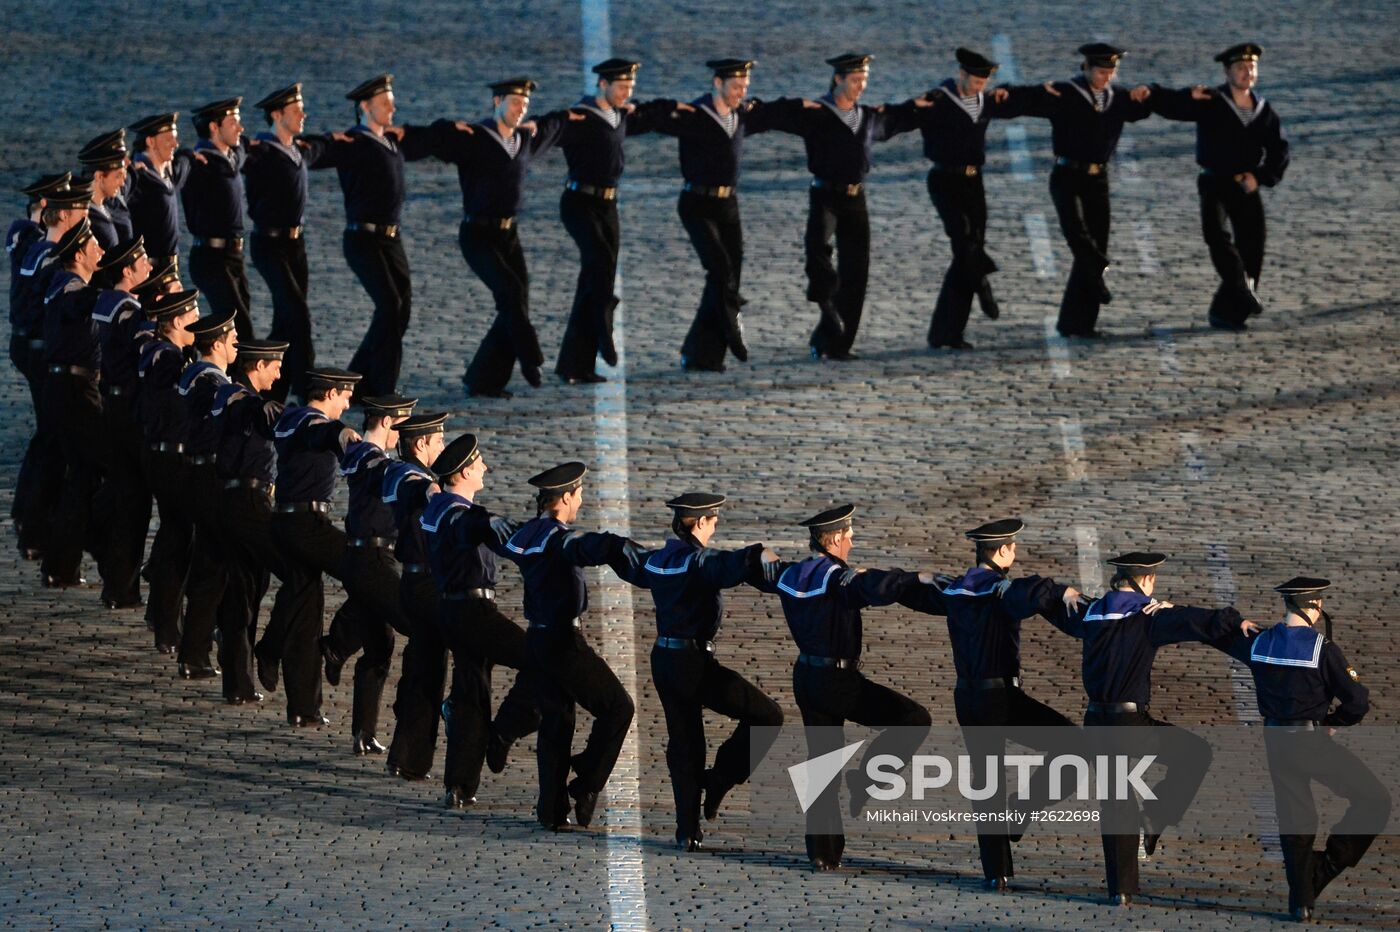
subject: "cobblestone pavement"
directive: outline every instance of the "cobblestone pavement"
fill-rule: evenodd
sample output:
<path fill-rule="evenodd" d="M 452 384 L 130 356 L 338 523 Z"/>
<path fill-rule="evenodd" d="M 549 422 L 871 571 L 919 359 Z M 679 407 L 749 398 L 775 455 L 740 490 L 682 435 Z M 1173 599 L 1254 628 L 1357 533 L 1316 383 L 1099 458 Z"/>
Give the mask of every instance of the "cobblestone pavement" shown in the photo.
<path fill-rule="evenodd" d="M 959 43 L 991 51 L 1025 81 L 1068 76 L 1077 44 L 1103 36 L 1130 47 L 1122 80 L 1216 81 L 1218 49 L 1247 37 L 1265 45 L 1261 89 L 1280 112 L 1296 153 L 1284 184 L 1265 195 L 1271 232 L 1261 294 L 1267 310 L 1246 335 L 1222 335 L 1204 326 L 1213 277 L 1199 233 L 1190 129 L 1154 119 L 1128 128 L 1114 173 L 1115 300 L 1102 317 L 1114 339 L 1093 349 L 1046 338 L 1068 265 L 1047 192 L 1048 126 L 1022 121 L 1031 173 L 1017 175 L 1003 125 L 989 133 L 990 240 L 1004 316 L 970 325 L 974 355 L 929 355 L 923 338 L 947 249 L 922 185 L 926 168 L 914 135 L 881 145 L 871 185 L 873 280 L 856 363 L 820 365 L 807 360 L 801 250 L 806 177 L 798 141 L 780 135 L 752 140 L 743 183 L 750 362 L 719 375 L 683 376 L 676 355 L 699 293 L 699 270 L 673 211 L 678 175 L 670 139 L 632 139 L 622 201 L 627 382 L 600 395 L 551 383 L 506 402 L 466 403 L 457 377 L 492 311 L 456 249 L 456 177 L 442 164 L 411 165 L 405 227 L 416 292 L 402 387 L 480 435 L 494 469 L 483 500 L 496 511 L 527 513 L 526 474 L 564 458 L 612 462 L 611 484 L 595 496 L 641 540 L 661 539 L 669 495 L 696 486 L 730 494 L 721 541 L 773 540 L 790 555 L 802 547 L 796 520 L 835 500 L 859 502 L 856 561 L 953 570 L 969 557 L 960 530 L 996 516 L 1024 516 L 1023 567 L 1101 587 L 1098 558 L 1118 549 L 1159 548 L 1173 555 L 1161 585 L 1176 602 L 1234 603 L 1266 622 L 1278 612 L 1270 586 L 1298 572 L 1330 576 L 1340 641 L 1373 691 L 1375 723 L 1396 724 L 1400 647 L 1396 634 L 1400 318 L 1394 301 L 1400 218 L 1397 14 L 1387 3 L 1083 4 L 1048 0 L 976 9 L 900 1 L 832 8 L 719 1 L 675 7 L 633 4 L 611 10 L 612 49 L 645 58 L 639 96 L 694 97 L 706 86 L 702 60 L 722 53 L 757 57 L 756 96 L 822 93 L 825 56 L 850 48 L 878 53 L 867 99 L 900 100 L 941 80 Z M 713 854 L 673 852 L 660 705 L 646 674 L 650 608 L 602 578 L 591 636 L 638 671 L 637 755 L 616 774 L 604 828 L 555 836 L 536 830 L 528 747 L 467 813 L 444 813 L 436 786 L 388 781 L 377 763 L 350 755 L 348 685 L 328 690 L 331 729 L 289 733 L 276 695 L 261 708 L 226 710 L 215 685 L 178 682 L 171 662 L 152 653 L 138 613 L 104 613 L 95 588 L 47 593 L 8 547 L 0 563 L 0 926 L 22 928 L 627 926 L 682 927 L 1270 927 L 1286 907 L 1281 863 L 1255 840 L 1174 843 L 1144 868 L 1144 905 L 1119 915 L 1098 904 L 1103 870 L 1096 840 L 1030 836 L 1018 849 L 1018 892 L 982 895 L 972 838 L 928 835 L 852 844 L 847 872 L 809 875 L 799 842 L 756 851 L 739 828 L 746 792 L 708 837 Z M 477 115 L 488 102 L 483 81 L 525 69 L 541 83 L 537 113 L 571 102 L 581 85 L 580 11 L 573 3 L 261 4 L 44 5 L 4 1 L 0 46 L 10 79 L 0 157 L 3 189 L 55 166 L 97 132 L 157 110 L 305 80 L 313 129 L 348 124 L 343 91 L 379 69 L 395 72 L 402 121 Z M 339 255 L 341 207 L 333 177 L 314 176 L 309 240 L 318 358 L 343 365 L 360 339 L 370 306 Z M 941 624 L 897 609 L 869 613 L 865 671 L 926 703 L 937 722 L 952 722 L 951 659 Z M 539 163 L 521 224 L 543 345 L 558 347 L 576 270 L 575 252 L 556 217 L 562 158 Z M 1253 702 L 1219 653 L 1179 646 L 1158 659 L 1153 711 L 1181 724 L 1230 721 Z M 743 589 L 731 597 L 720 651 L 796 715 L 788 676 L 793 652 L 777 602 Z M 1328 921 L 1374 929 L 1400 926 L 1399 845 L 1386 837 L 1321 900 Z M 1024 634 L 1028 689 L 1076 717 L 1082 709 L 1075 644 L 1033 621 Z M 22 384 L 7 365 L 0 374 L 0 472 L 7 498 L 30 420 Z M 642 835 L 632 836 L 622 785 L 638 788 Z M 502 606 L 519 618 L 519 577 L 505 571 Z M 253 273 L 255 320 L 271 320 L 265 289 Z M 645 897 L 625 867 L 640 858 Z"/>

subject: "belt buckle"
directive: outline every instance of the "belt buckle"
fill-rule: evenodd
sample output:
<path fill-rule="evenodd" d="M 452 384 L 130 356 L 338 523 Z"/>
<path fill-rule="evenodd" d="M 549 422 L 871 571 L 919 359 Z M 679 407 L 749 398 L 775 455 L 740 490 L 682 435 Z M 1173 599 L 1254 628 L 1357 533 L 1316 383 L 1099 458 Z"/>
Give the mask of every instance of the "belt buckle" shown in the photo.
<path fill-rule="evenodd" d="M 1087 169 L 1087 174 L 1091 176 L 1096 176 L 1102 173 L 1103 169 L 1102 165 L 1098 163 L 1089 163 Z"/>
<path fill-rule="evenodd" d="M 971 177 L 978 175 L 979 171 L 978 167 L 974 165 L 968 165 L 964 167 L 964 176 Z"/>

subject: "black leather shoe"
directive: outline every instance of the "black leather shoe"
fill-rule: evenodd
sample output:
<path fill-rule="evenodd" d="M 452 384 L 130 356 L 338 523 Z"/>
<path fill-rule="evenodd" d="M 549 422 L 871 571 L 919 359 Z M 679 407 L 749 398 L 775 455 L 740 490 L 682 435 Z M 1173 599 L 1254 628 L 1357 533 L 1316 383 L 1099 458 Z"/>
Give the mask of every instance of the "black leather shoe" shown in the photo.
<path fill-rule="evenodd" d="M 982 882 L 982 888 L 987 891 L 992 892 L 1000 892 L 1008 890 L 1009 886 L 1009 878 L 1005 877 L 986 877 Z"/>
<path fill-rule="evenodd" d="M 1112 295 L 1106 283 L 1106 278 L 1110 271 L 1111 267 L 1111 263 L 1106 263 L 1100 274 L 1100 279 L 1098 285 L 1100 304 L 1109 304 L 1112 300 Z"/>
<path fill-rule="evenodd" d="M 371 734 L 358 733 L 354 738 L 354 752 L 356 756 L 377 755 L 385 753 L 387 748 L 379 742 L 375 736 Z"/>
<path fill-rule="evenodd" d="M 322 727 L 329 724 L 329 719 L 324 716 L 319 711 L 310 715 L 301 715 L 289 714 L 287 717 L 288 724 L 293 727 L 300 728 L 307 728 Z"/>
<path fill-rule="evenodd" d="M 109 610 L 123 610 L 144 607 L 144 600 L 138 596 L 134 599 L 116 599 L 103 597 L 103 606 Z"/>
<path fill-rule="evenodd" d="M 1229 321 L 1212 315 L 1208 317 L 1209 325 L 1213 328 L 1233 332 L 1242 332 L 1248 329 L 1247 325 L 1243 321 L 1237 322 Z"/>
<path fill-rule="evenodd" d="M 211 666 L 180 663 L 178 667 L 178 674 L 181 679 L 188 680 L 198 680 L 214 678 L 220 674 L 220 670 Z"/>
<path fill-rule="evenodd" d="M 1131 905 L 1133 901 L 1132 895 L 1123 893 L 1110 894 L 1108 898 L 1108 904 L 1112 906 L 1121 907 L 1126 907 Z"/>
<path fill-rule="evenodd" d="M 508 400 L 514 397 L 514 393 L 506 389 L 502 389 L 497 391 L 492 391 L 468 389 L 468 397 L 475 397 L 490 398 L 502 400 Z"/>
<path fill-rule="evenodd" d="M 1293 921 L 1301 923 L 1311 923 L 1313 920 L 1313 907 L 1295 907 L 1290 912 L 1290 916 Z"/>
<path fill-rule="evenodd" d="M 178 646 L 173 644 L 163 644 L 158 642 L 155 646 L 156 651 L 161 654 L 168 655 L 175 655 L 178 650 Z"/>
<path fill-rule="evenodd" d="M 540 368 L 536 365 L 527 365 L 522 363 L 520 368 L 523 377 L 530 386 L 534 388 L 539 388 L 542 384 L 542 376 Z"/>
<path fill-rule="evenodd" d="M 959 340 L 931 344 L 932 348 L 937 349 L 966 350 L 971 350 L 975 347 L 964 339 L 957 339 Z"/>
<path fill-rule="evenodd" d="M 811 864 L 813 872 L 828 872 L 840 870 L 841 865 L 840 860 L 829 860 L 819 857 L 811 858 Z"/>
<path fill-rule="evenodd" d="M 489 735 L 485 758 L 487 766 L 492 773 L 498 774 L 503 772 L 507 765 L 511 745 L 503 740 L 493 727 Z"/>
<path fill-rule="evenodd" d="M 446 791 L 444 799 L 444 805 L 447 810 L 464 810 L 469 808 L 477 802 L 476 796 L 467 796 L 458 788 L 451 788 Z"/>
<path fill-rule="evenodd" d="M 568 791 L 574 802 L 574 810 L 577 823 L 580 827 L 589 827 L 597 805 L 598 791 L 584 791 L 576 779 L 569 784 Z"/>
<path fill-rule="evenodd" d="M 345 661 L 337 656 L 330 646 L 327 637 L 323 636 L 319 638 L 319 649 L 324 661 L 324 673 L 327 683 L 333 686 L 338 686 L 340 682 L 342 669 Z"/>
<path fill-rule="evenodd" d="M 717 818 L 721 803 L 729 788 L 720 784 L 715 771 L 711 768 L 706 770 L 704 774 L 704 798 L 702 810 L 705 819 L 712 822 Z"/>
<path fill-rule="evenodd" d="M 609 367 L 617 367 L 619 358 L 613 339 L 611 335 L 606 335 L 603 339 L 599 351 L 600 356 Z"/>
<path fill-rule="evenodd" d="M 710 366 L 702 365 L 682 355 L 681 359 L 681 363 L 683 371 L 721 373 L 726 371 L 725 367 L 722 363 L 715 366 Z"/>
<path fill-rule="evenodd" d="M 607 381 L 606 377 L 596 373 L 590 373 L 585 375 L 575 376 L 568 376 L 560 375 L 559 378 L 568 385 L 591 384 L 603 383 Z"/>
<path fill-rule="evenodd" d="M 43 574 L 42 580 L 44 588 L 55 589 L 62 589 L 80 587 L 87 583 L 86 578 L 80 575 L 72 578 L 64 579 L 48 574 Z"/>
<path fill-rule="evenodd" d="M 234 697 L 226 698 L 225 703 L 231 706 L 240 706 L 240 705 L 261 703 L 265 698 L 262 693 L 255 692 L 249 697 Z"/>
<path fill-rule="evenodd" d="M 699 852 L 703 850 L 703 844 L 700 838 L 683 836 L 678 835 L 676 840 L 678 848 L 684 852 Z"/>
<path fill-rule="evenodd" d="M 1162 834 L 1160 831 L 1154 832 L 1147 828 L 1144 828 L 1142 840 L 1143 848 L 1146 855 L 1150 857 L 1154 854 Z"/>
<path fill-rule="evenodd" d="M 386 758 L 386 772 L 391 776 L 397 777 L 409 782 L 423 782 L 431 779 L 433 775 L 431 772 L 419 774 L 411 772 L 399 767 L 390 759 Z"/>
<path fill-rule="evenodd" d="M 997 320 L 1000 315 L 999 305 L 994 296 L 989 282 L 984 277 L 976 293 L 983 315 L 990 320 Z"/>
<path fill-rule="evenodd" d="M 269 693 L 277 689 L 280 660 L 276 657 L 264 646 L 264 642 L 260 641 L 254 646 L 254 655 L 258 680 Z"/>

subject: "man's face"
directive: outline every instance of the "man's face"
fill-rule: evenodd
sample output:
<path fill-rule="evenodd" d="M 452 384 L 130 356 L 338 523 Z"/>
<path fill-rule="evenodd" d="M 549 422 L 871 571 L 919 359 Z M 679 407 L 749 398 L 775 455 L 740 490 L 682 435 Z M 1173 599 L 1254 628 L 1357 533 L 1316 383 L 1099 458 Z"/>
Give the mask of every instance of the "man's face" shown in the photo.
<path fill-rule="evenodd" d="M 237 355 L 238 342 L 236 330 L 231 330 L 221 339 L 214 346 L 216 360 L 221 366 L 226 367 L 232 364 Z"/>
<path fill-rule="evenodd" d="M 60 234 L 66 232 L 79 223 L 87 215 L 89 208 L 85 203 L 80 207 L 70 208 L 59 212 L 56 228 Z"/>
<path fill-rule="evenodd" d="M 178 146 L 178 130 L 172 127 L 171 129 L 153 136 L 147 137 L 147 150 L 154 159 L 159 162 L 166 162 L 171 159 Z"/>
<path fill-rule="evenodd" d="M 218 122 L 211 133 L 211 138 L 215 143 L 225 147 L 236 147 L 244 130 L 239 111 L 235 110 Z"/>
<path fill-rule="evenodd" d="M 285 131 L 293 135 L 301 134 L 305 128 L 306 116 L 303 101 L 294 101 L 273 114 L 274 124 L 281 127 Z"/>
<path fill-rule="evenodd" d="M 869 77 L 868 72 L 860 71 L 836 76 L 833 93 L 853 102 L 858 100 L 863 93 L 867 85 Z"/>
<path fill-rule="evenodd" d="M 1085 70 L 1088 83 L 1094 91 L 1103 91 L 1117 74 L 1117 67 L 1086 66 Z"/>
<path fill-rule="evenodd" d="M 177 316 L 174 321 L 176 328 L 183 331 L 187 330 L 188 326 L 198 320 L 200 312 L 196 305 L 190 309 Z"/>
<path fill-rule="evenodd" d="M 635 80 L 631 78 L 620 78 L 612 81 L 604 80 L 600 81 L 600 94 L 612 108 L 621 108 L 632 96 L 635 89 Z"/>
<path fill-rule="evenodd" d="M 131 266 L 132 285 L 138 285 L 147 280 L 153 268 L 153 265 L 149 257 L 143 253 L 137 259 Z"/>
<path fill-rule="evenodd" d="M 431 464 L 443 451 L 445 447 L 445 438 L 443 433 L 437 432 L 427 436 L 419 447 L 418 456 L 420 462 Z"/>
<path fill-rule="evenodd" d="M 280 378 L 282 363 L 281 359 L 264 359 L 257 361 L 249 371 L 249 382 L 256 391 L 263 391 L 269 388 Z"/>
<path fill-rule="evenodd" d="M 103 255 L 103 249 L 94 236 L 90 237 L 84 245 L 79 248 L 77 256 L 81 267 L 91 274 L 96 268 Z"/>
<path fill-rule="evenodd" d="M 747 75 L 742 75 L 721 79 L 716 79 L 716 93 L 725 106 L 731 109 L 737 108 L 747 96 L 751 78 Z"/>
<path fill-rule="evenodd" d="M 385 90 L 366 101 L 362 102 L 361 106 L 367 117 L 368 121 L 381 126 L 389 126 L 393 124 L 393 118 L 396 111 L 395 99 L 392 90 Z"/>
<path fill-rule="evenodd" d="M 507 127 L 513 130 L 517 128 L 524 120 L 529 107 L 529 98 L 523 95 L 510 94 L 494 98 L 496 118 Z"/>
<path fill-rule="evenodd" d="M 127 168 L 124 164 L 114 169 L 94 171 L 94 188 L 97 192 L 100 200 L 105 200 L 115 195 L 121 191 L 127 176 Z"/>
<path fill-rule="evenodd" d="M 1232 88 L 1239 90 L 1248 90 L 1253 88 L 1257 82 L 1258 74 L 1258 61 L 1242 60 L 1231 64 L 1227 71 L 1227 79 Z"/>
<path fill-rule="evenodd" d="M 469 493 L 473 494 L 484 487 L 484 477 L 488 469 L 483 457 L 479 456 L 476 460 L 462 471 L 463 476 Z"/>
<path fill-rule="evenodd" d="M 332 389 L 327 396 L 329 417 L 338 418 L 346 412 L 351 404 L 353 393 L 353 389 Z"/>
<path fill-rule="evenodd" d="M 963 69 L 959 69 L 958 82 L 961 91 L 968 96 L 983 92 L 990 78 L 971 75 Z"/>

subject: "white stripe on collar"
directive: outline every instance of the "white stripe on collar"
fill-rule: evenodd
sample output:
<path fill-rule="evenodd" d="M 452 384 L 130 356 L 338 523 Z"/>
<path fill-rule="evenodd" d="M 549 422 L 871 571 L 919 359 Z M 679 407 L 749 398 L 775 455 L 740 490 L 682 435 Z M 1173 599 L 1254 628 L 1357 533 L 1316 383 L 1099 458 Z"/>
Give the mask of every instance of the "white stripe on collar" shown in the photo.
<path fill-rule="evenodd" d="M 972 119 L 974 123 L 978 121 L 981 111 L 984 106 L 984 94 L 979 91 L 977 95 L 979 112 L 974 114 L 967 106 L 955 89 L 951 89 L 945 85 L 941 85 L 939 89 Z"/>
<path fill-rule="evenodd" d="M 514 159 L 519 153 L 523 147 L 523 141 L 520 135 L 521 131 L 518 127 L 511 137 L 516 140 L 516 150 L 512 153 L 508 142 L 502 137 L 494 126 L 480 123 L 476 125 L 483 128 L 489 137 L 499 145 L 509 158 Z"/>
<path fill-rule="evenodd" d="M 1071 79 L 1068 83 L 1076 89 L 1090 104 L 1091 108 L 1095 108 L 1094 93 L 1087 87 L 1087 83 L 1083 83 L 1077 79 Z M 1112 82 L 1105 87 L 1105 99 L 1103 111 L 1095 111 L 1098 112 L 1107 112 L 1111 106 L 1114 94 Z"/>
<path fill-rule="evenodd" d="M 713 108 L 713 99 L 699 105 L 699 109 L 711 117 L 730 138 L 737 134 L 739 126 L 738 110 L 731 110 L 731 115 L 734 120 L 733 132 L 731 132 L 729 126 L 724 122 L 724 118 L 719 115 Z"/>
<path fill-rule="evenodd" d="M 819 103 L 826 107 L 842 121 L 843 125 L 847 126 L 853 134 L 858 133 L 863 125 L 865 115 L 861 109 L 861 105 L 856 104 L 851 108 L 859 115 L 853 128 L 845 115 L 851 111 L 844 111 L 835 106 L 834 102 L 830 101 L 824 97 L 817 99 Z"/>

